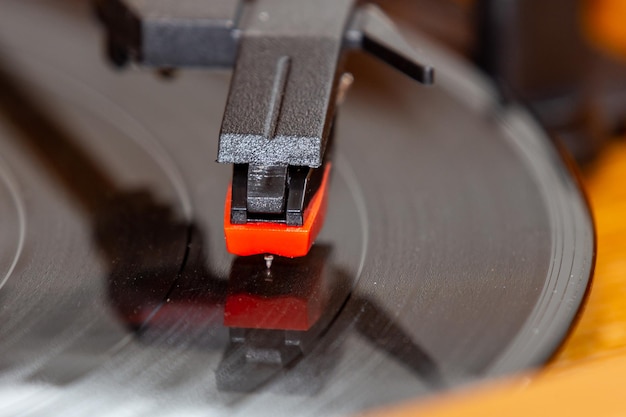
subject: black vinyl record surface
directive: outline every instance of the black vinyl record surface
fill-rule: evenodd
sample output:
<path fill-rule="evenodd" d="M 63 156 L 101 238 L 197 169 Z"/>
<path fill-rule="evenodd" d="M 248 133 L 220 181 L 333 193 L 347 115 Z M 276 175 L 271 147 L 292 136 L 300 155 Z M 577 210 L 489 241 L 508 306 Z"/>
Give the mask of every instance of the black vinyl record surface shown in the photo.
<path fill-rule="evenodd" d="M 546 136 L 521 108 L 500 106 L 488 84 L 468 67 L 414 36 L 437 67 L 437 86 L 425 89 L 368 57 L 353 55 L 348 66 L 356 79 L 337 120 L 331 190 L 326 224 L 309 257 L 293 261 L 279 259 L 268 278 L 261 259 L 236 259 L 226 252 L 222 230 L 224 199 L 232 168 L 214 163 L 222 113 L 228 89 L 229 72 L 185 71 L 169 83 L 143 71 L 113 72 L 102 59 L 100 31 L 83 2 L 3 0 L 0 11 L 0 415 L 343 415 L 541 364 L 561 343 L 582 301 L 593 266 L 594 231 L 586 203 L 572 175 Z M 268 299 L 301 301 L 314 291 L 321 315 L 309 331 L 250 330 L 225 327 L 224 307 L 230 296 L 250 293 Z"/>

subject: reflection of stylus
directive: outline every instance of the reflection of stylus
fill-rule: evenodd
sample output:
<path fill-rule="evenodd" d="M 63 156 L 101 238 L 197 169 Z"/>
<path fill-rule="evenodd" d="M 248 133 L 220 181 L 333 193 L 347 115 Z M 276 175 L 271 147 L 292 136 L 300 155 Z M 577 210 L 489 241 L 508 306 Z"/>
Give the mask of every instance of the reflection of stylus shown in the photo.
<path fill-rule="evenodd" d="M 242 256 L 266 253 L 290 257 L 300 257 L 307 254 L 323 224 L 330 166 L 328 154 L 337 107 L 352 79 L 344 76 L 343 55 L 349 49 L 361 49 L 372 54 L 421 83 L 430 84 L 434 82 L 434 70 L 415 49 L 404 40 L 390 20 L 373 4 L 357 5 L 357 0 L 291 0 L 287 1 L 259 0 L 253 1 L 213 0 L 205 2 L 174 0 L 155 2 L 139 2 L 132 0 L 96 0 L 98 13 L 107 29 L 108 52 L 112 62 L 121 67 L 132 59 L 146 66 L 158 68 L 199 67 L 232 67 L 233 73 L 220 132 L 217 162 L 234 164 L 231 186 L 227 194 L 225 213 L 225 231 L 227 248 L 232 253 Z"/>

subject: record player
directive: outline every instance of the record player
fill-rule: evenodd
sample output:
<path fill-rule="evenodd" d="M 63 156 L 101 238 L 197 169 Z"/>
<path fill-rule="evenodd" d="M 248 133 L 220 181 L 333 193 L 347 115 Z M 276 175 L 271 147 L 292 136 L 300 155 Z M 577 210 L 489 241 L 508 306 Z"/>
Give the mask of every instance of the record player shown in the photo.
<path fill-rule="evenodd" d="M 577 40 L 560 49 L 559 66 L 541 68 L 543 50 L 533 49 L 523 25 L 501 25 L 506 18 L 536 16 L 538 2 L 511 2 L 508 11 L 489 1 L 478 2 L 479 30 L 472 38 L 475 62 L 468 62 L 470 47 L 432 30 L 441 19 L 433 2 L 280 1 L 100 0 L 92 4 L 68 0 L 4 1 L 0 15 L 0 303 L 0 415 L 347 415 L 461 387 L 544 364 L 561 345 L 580 309 L 594 268 L 595 232 L 588 204 L 566 146 L 579 162 L 593 161 L 623 121 L 620 93 L 608 97 L 604 88 L 587 89 L 588 76 L 569 64 L 588 51 Z M 430 36 L 418 33 L 413 13 L 431 16 Z M 535 21 L 533 33 L 550 30 Z M 470 6 L 449 2 L 457 12 Z M 468 42 L 469 25 L 459 39 Z M 111 65 L 132 67 L 116 72 Z"/>

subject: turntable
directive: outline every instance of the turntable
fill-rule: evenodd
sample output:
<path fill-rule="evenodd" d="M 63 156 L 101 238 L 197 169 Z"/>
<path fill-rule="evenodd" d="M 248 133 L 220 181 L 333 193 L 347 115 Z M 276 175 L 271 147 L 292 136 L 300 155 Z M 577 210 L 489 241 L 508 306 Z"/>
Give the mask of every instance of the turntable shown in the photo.
<path fill-rule="evenodd" d="M 347 415 L 463 386 L 544 364 L 561 344 L 581 306 L 593 270 L 595 251 L 594 223 L 572 164 L 534 117 L 461 58 L 410 28 L 397 29 L 377 8 L 330 0 L 324 9 L 309 1 L 214 2 L 222 8 L 190 0 L 175 18 L 162 12 L 173 2 L 100 1 L 98 24 L 89 5 L 68 0 L 4 1 L 0 14 L 0 322 L 0 411 L 6 415 Z M 109 58 L 121 65 L 127 58 L 159 68 L 160 78 L 141 65 L 123 72 L 112 70 L 100 49 L 108 29 Z M 279 39 L 287 29 L 326 41 L 320 50 Z M 208 55 L 189 54 L 188 41 L 207 35 L 225 49 L 199 48 Z M 298 250 L 285 236 L 305 227 L 309 218 L 314 226 Z M 183 64 L 207 65 L 236 69 L 173 69 Z M 202 12 L 228 11 L 219 22 Z M 137 25 L 137 9 L 153 20 Z M 426 88 L 395 69 L 429 84 Z M 271 49 L 283 41 L 289 48 Z"/>

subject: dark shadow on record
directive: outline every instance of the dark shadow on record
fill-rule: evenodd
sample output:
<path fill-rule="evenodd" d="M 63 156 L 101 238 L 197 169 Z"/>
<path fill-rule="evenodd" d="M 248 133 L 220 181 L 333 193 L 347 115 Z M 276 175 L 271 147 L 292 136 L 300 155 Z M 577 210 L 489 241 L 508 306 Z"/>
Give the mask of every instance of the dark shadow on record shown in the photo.
<path fill-rule="evenodd" d="M 0 62 L 0 118 L 15 134 L 8 137 L 18 139 L 18 145 L 34 158 L 34 163 L 45 168 L 47 173 L 61 185 L 66 193 L 60 193 L 57 198 L 64 199 L 69 197 L 91 222 L 95 244 L 101 250 L 107 268 L 110 296 L 113 311 L 142 308 L 137 317 L 150 317 L 160 308 L 189 256 L 190 239 L 195 226 L 176 215 L 173 208 L 160 202 L 147 190 L 129 190 L 120 188 L 101 165 L 97 157 L 86 152 L 81 146 L 81 138 L 54 118 L 48 108 L 37 100 L 32 89 Z M 83 375 L 88 369 L 73 374 L 69 368 L 58 381 L 54 381 L 55 375 L 44 375 L 47 381 L 62 384 L 69 383 Z M 131 303 L 148 285 L 151 301 L 140 306 Z M 141 328 L 141 321 L 135 321 L 136 326 Z M 101 277 L 84 277 L 87 280 Z"/>
<path fill-rule="evenodd" d="M 440 385 L 439 373 L 432 359 L 374 302 L 351 292 L 354 279 L 349 274 L 334 269 L 330 260 L 331 247 L 316 245 L 307 257 L 293 260 L 276 259 L 269 276 L 263 261 L 254 257 L 236 258 L 232 264 L 230 280 L 214 275 L 206 265 L 207 253 L 197 226 L 179 218 L 172 207 L 158 201 L 150 191 L 121 189 L 94 157 L 80 147 L 81 139 L 51 116 L 49 111 L 37 101 L 19 79 L 0 65 L 0 118 L 7 122 L 24 148 L 61 184 L 75 203 L 92 222 L 94 241 L 103 253 L 108 269 L 108 294 L 111 308 L 123 323 L 133 330 L 142 342 L 199 349 L 217 349 L 225 351 L 216 374 L 218 387 L 224 391 L 251 392 L 275 382 L 278 377 L 288 382 L 286 390 L 294 393 L 314 395 L 323 385 L 343 353 L 333 338 L 326 337 L 331 327 L 338 328 L 342 339 L 354 331 L 435 387 Z M 247 298 L 252 303 L 263 300 L 267 316 L 236 315 L 229 301 Z M 41 376 L 49 382 L 61 385 L 70 383 L 88 373 L 90 368 L 74 372 L 69 370 L 55 380 L 55 374 Z M 289 322 L 290 317 L 276 318 L 276 307 L 287 305 L 307 311 L 305 315 Z M 223 324 L 225 319 L 231 322 L 230 329 Z"/>

